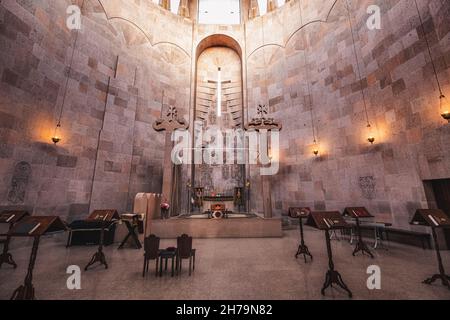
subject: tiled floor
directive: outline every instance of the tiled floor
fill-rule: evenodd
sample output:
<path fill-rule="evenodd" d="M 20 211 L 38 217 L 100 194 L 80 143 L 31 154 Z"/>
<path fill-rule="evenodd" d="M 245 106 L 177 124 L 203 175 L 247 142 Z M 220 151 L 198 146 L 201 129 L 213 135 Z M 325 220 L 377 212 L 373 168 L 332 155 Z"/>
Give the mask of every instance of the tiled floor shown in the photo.
<path fill-rule="evenodd" d="M 117 250 L 117 244 L 105 249 L 110 268 L 106 270 L 100 267 L 82 273 L 81 278 L 82 289 L 73 291 L 67 289 L 66 282 L 68 275 L 65 269 L 70 265 L 79 265 L 82 269 L 96 249 L 95 247 L 75 247 L 66 249 L 62 240 L 43 239 L 36 265 L 34 276 L 37 299 L 305 299 L 348 299 L 342 291 L 332 289 L 328 290 L 324 298 L 320 293 L 328 263 L 323 233 L 307 228 L 306 239 L 311 252 L 314 256 L 314 261 L 305 264 L 303 260 L 294 258 L 298 243 L 298 230 L 286 231 L 284 238 L 268 239 L 195 239 L 194 245 L 198 253 L 195 273 L 189 278 L 186 267 L 181 276 L 173 278 L 168 275 L 157 279 L 152 271 L 146 278 L 142 278 L 143 251 L 132 249 Z M 354 294 L 354 299 L 450 299 L 450 291 L 438 283 L 432 286 L 421 284 L 422 280 L 437 272 L 436 260 L 434 251 L 395 244 L 391 244 L 389 251 L 381 250 L 375 251 L 375 259 L 361 256 L 354 257 L 351 255 L 353 247 L 346 241 L 333 240 L 333 247 L 336 267 Z M 12 250 L 15 259 L 19 266 L 15 271 L 5 265 L 0 271 L 0 299 L 9 299 L 14 289 L 20 285 L 25 275 L 30 247 Z M 381 267 L 382 290 L 368 290 L 366 285 L 367 277 L 367 267 L 374 264 Z M 450 273 L 450 252 L 443 252 L 444 265 Z M 175 246 L 175 240 L 162 240 L 161 247 Z"/>

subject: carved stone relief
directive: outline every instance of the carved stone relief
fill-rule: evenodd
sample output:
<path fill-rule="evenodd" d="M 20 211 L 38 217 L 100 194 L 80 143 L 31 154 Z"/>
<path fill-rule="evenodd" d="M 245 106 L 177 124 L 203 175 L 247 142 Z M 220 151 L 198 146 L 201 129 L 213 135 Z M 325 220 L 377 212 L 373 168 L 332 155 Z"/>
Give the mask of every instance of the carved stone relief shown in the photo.
<path fill-rule="evenodd" d="M 372 176 L 368 176 L 364 177 L 360 177 L 359 180 L 359 186 L 361 190 L 363 197 L 370 200 L 375 198 L 376 179 Z"/>
<path fill-rule="evenodd" d="M 11 186 L 8 195 L 8 201 L 14 204 L 24 203 L 24 201 L 29 180 L 32 171 L 29 163 L 23 161 L 16 164 L 11 182 Z"/>

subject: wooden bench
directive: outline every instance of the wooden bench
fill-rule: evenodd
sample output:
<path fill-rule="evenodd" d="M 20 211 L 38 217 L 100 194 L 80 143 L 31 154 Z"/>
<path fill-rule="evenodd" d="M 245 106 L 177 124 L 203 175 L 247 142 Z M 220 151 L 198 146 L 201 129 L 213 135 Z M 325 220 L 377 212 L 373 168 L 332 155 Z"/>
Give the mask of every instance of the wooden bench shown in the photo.
<path fill-rule="evenodd" d="M 408 244 L 417 246 L 419 242 L 423 249 L 431 249 L 431 235 L 427 233 L 423 232 L 409 230 L 401 229 L 390 227 L 386 227 L 381 234 L 381 237 L 384 233 L 387 241 L 392 241 L 400 243 Z M 373 227 L 361 225 L 361 230 L 368 230 L 373 231 Z"/>
<path fill-rule="evenodd" d="M 387 228 L 386 229 L 386 236 L 388 241 L 390 240 L 392 236 L 398 236 L 402 237 L 418 239 L 419 240 L 421 244 L 423 249 L 430 249 L 432 248 L 431 243 L 431 235 L 428 233 L 416 231 L 400 229 L 389 227 Z M 398 239 L 397 238 L 396 242 L 411 244 L 414 244 L 408 241 L 398 241 Z"/>

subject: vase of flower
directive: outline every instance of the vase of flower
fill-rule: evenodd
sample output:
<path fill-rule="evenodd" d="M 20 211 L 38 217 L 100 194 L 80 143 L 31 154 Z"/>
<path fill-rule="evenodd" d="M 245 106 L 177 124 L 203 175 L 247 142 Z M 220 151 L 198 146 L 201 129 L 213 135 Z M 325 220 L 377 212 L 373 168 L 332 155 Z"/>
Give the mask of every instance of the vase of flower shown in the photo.
<path fill-rule="evenodd" d="M 164 219 L 169 219 L 169 212 L 170 206 L 166 198 L 161 204 L 161 218 Z"/>

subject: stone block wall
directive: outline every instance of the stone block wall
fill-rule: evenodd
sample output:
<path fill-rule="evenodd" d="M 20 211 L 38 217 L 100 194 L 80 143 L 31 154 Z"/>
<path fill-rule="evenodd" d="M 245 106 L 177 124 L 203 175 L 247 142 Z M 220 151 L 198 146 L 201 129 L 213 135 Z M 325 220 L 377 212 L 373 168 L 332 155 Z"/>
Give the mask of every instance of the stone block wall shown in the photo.
<path fill-rule="evenodd" d="M 422 180 L 450 178 L 450 151 L 445 142 L 450 137 L 450 127 L 440 116 L 438 93 L 424 37 L 413 1 L 368 1 L 364 0 L 350 1 L 356 40 L 356 50 L 360 60 L 363 87 L 367 98 L 368 112 L 376 142 L 372 147 L 366 140 L 368 135 L 363 104 L 345 1 L 291 1 L 286 7 L 250 22 L 246 30 L 255 30 L 256 37 L 247 37 L 247 47 L 260 47 L 248 59 L 249 70 L 248 77 L 249 113 L 255 112 L 255 106 L 262 102 L 270 105 L 271 115 L 283 122 L 280 174 L 272 178 L 274 207 L 279 214 L 287 211 L 289 206 L 309 206 L 318 210 L 342 210 L 345 206 L 363 205 L 376 214 L 387 214 L 398 227 L 409 228 L 409 220 L 415 209 L 428 206 Z M 448 95 L 450 91 L 450 2 L 431 0 L 417 0 L 444 91 Z M 370 31 L 366 28 L 367 7 L 374 4 L 381 8 L 382 29 Z M 315 129 L 320 145 L 320 158 L 312 155 L 313 137 L 307 78 L 310 84 Z M 283 24 L 289 16 L 300 15 L 299 5 L 301 5 L 304 28 L 287 37 L 292 28 Z M 255 169 L 251 170 L 253 178 L 252 206 L 261 210 L 259 178 Z M 262 32 L 256 33 L 261 27 L 263 18 L 266 32 L 264 41 Z M 289 39 L 284 43 L 275 39 Z M 324 21 L 306 24 L 314 20 Z"/>
<path fill-rule="evenodd" d="M 166 104 L 176 105 L 182 113 L 187 114 L 190 92 L 190 57 L 175 41 L 186 31 L 171 21 L 181 19 L 170 15 L 165 23 L 159 14 L 157 6 L 146 1 L 133 2 L 85 0 L 74 2 L 82 8 L 82 29 L 78 32 L 66 29 L 66 10 L 71 1 L 21 1 L 7 0 L 0 3 L 0 116 L 0 178 L 0 208 L 25 207 L 36 214 L 57 214 L 70 220 L 86 216 L 90 210 L 101 208 L 115 208 L 121 211 L 130 209 L 133 197 L 138 192 L 160 192 L 162 177 L 162 159 L 163 137 L 152 130 L 152 122 L 160 115 L 162 91 L 165 90 Z M 65 98 L 61 121 L 61 142 L 53 146 L 51 139 Z M 129 17 L 129 21 L 125 19 L 112 19 L 119 14 Z M 163 42 L 158 36 L 171 34 L 173 41 L 165 37 Z M 76 38 L 72 69 L 69 68 Z M 140 11 L 148 15 L 137 18 Z M 136 26 L 148 26 L 147 30 Z"/>
<path fill-rule="evenodd" d="M 99 0 L 73 1 L 83 7 L 83 18 L 73 58 L 73 67 L 69 69 L 76 32 L 66 29 L 66 10 L 70 0 L 2 0 L 0 8 L 0 207 L 25 207 L 37 214 L 58 214 L 71 220 L 86 215 L 89 210 L 113 206 L 120 210 L 129 209 L 135 192 L 159 192 L 161 188 L 164 135 L 153 132 L 152 123 L 160 114 L 162 93 L 164 89 L 164 104 L 176 106 L 183 117 L 190 122 L 194 117 L 195 75 L 198 44 L 211 34 L 225 34 L 236 40 L 242 51 L 244 122 L 255 115 L 257 104 L 268 104 L 272 117 L 283 121 L 280 173 L 272 178 L 274 211 L 279 215 L 292 206 L 309 206 L 319 210 L 342 210 L 345 206 L 365 205 L 374 213 L 390 215 L 395 225 L 405 228 L 414 209 L 428 205 L 422 180 L 450 178 L 450 150 L 446 144 L 450 135 L 450 128 L 440 116 L 437 87 L 413 0 L 350 0 L 356 37 L 356 50 L 359 57 L 369 115 L 376 141 L 372 147 L 366 140 L 368 135 L 358 74 L 344 0 L 293 0 L 273 12 L 236 26 L 200 25 L 162 9 L 151 1 Z M 417 0 L 445 95 L 450 96 L 450 2 L 438 0 Z M 252 210 L 262 211 L 261 186 L 257 168 L 250 167 Z M 381 8 L 382 29 L 370 31 L 366 28 L 367 7 L 374 4 Z M 56 147 L 50 141 L 64 101 L 61 141 Z M 320 157 L 314 157 L 310 98 L 315 129 L 320 147 Z M 183 167 L 183 187 L 190 178 L 190 166 Z M 185 208 L 189 199 L 182 196 Z"/>

